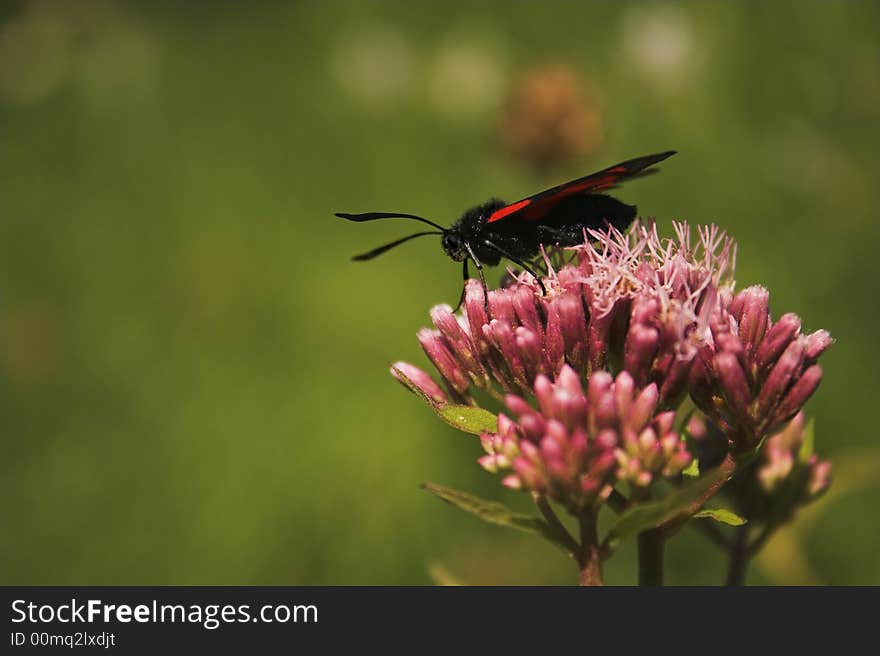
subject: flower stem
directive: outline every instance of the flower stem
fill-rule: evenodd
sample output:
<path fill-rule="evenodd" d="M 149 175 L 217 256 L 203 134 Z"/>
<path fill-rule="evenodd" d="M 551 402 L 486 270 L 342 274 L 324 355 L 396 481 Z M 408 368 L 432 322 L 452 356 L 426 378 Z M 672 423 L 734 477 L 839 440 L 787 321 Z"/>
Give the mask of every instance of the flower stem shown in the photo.
<path fill-rule="evenodd" d="M 535 503 L 550 527 L 556 534 L 561 542 L 565 544 L 569 552 L 574 559 L 579 561 L 580 553 L 581 549 L 579 544 L 569 532 L 559 519 L 545 496 L 538 493 L 533 493 L 532 496 Z"/>
<path fill-rule="evenodd" d="M 744 585 L 750 555 L 749 544 L 749 526 L 742 526 L 737 529 L 737 535 L 730 553 L 730 561 L 727 578 L 726 585 L 731 586 L 740 586 Z"/>
<path fill-rule="evenodd" d="M 602 567 L 601 549 L 598 542 L 597 519 L 595 511 L 591 509 L 584 511 L 580 518 L 580 529 L 581 545 L 579 561 L 580 573 L 580 585 L 585 586 L 598 586 L 603 584 L 602 575 Z"/>
<path fill-rule="evenodd" d="M 662 530 L 665 536 L 669 537 L 679 530 L 683 524 L 702 508 L 706 501 L 718 492 L 736 471 L 738 463 L 736 457 L 729 452 L 716 471 L 721 474 L 716 482 L 698 497 L 682 508 L 675 518 L 659 526 L 657 530 Z"/>
<path fill-rule="evenodd" d="M 642 532 L 638 536 L 638 560 L 639 586 L 663 586 L 663 562 L 665 542 L 665 538 L 661 532 L 655 529 Z"/>

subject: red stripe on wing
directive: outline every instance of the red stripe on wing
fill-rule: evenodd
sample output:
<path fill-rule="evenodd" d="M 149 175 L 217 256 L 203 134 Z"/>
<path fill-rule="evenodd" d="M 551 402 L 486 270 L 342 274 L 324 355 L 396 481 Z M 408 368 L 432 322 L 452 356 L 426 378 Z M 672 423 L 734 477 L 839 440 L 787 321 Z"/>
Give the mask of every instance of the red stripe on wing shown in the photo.
<path fill-rule="evenodd" d="M 525 207 L 531 204 L 532 200 L 528 198 L 501 208 L 492 213 L 489 218 L 488 223 L 500 220 L 512 213 L 516 212 Z"/>

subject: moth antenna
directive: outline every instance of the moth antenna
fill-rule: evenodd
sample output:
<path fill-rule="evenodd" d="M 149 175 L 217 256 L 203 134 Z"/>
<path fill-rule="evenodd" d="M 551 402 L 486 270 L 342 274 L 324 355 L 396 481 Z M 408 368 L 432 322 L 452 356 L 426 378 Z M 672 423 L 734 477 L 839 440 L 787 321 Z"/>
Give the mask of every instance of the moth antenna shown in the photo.
<path fill-rule="evenodd" d="M 399 213 L 371 212 L 370 213 L 353 214 L 345 213 L 336 213 L 335 216 L 356 222 L 364 222 L 389 218 L 404 218 L 421 222 L 443 231 L 447 229 L 423 217 L 411 214 Z"/>
<path fill-rule="evenodd" d="M 352 260 L 357 261 L 366 261 L 374 258 L 397 246 L 410 240 L 418 237 L 430 235 L 442 235 L 444 232 L 430 231 L 425 232 L 421 232 L 410 235 L 378 247 L 370 251 L 353 257 Z"/>

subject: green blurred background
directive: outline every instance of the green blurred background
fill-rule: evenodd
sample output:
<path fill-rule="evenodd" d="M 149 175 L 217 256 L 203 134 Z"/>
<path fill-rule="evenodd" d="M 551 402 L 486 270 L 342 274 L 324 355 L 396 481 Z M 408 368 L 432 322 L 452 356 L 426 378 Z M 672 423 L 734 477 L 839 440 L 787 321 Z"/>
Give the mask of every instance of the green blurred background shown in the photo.
<path fill-rule="evenodd" d="M 333 211 L 397 210 L 421 213 L 445 224 L 493 194 L 512 200 L 620 160 L 669 148 L 680 150 L 659 176 L 628 186 L 622 197 L 656 218 L 667 235 L 673 218 L 718 223 L 739 239 L 738 282 L 769 286 L 775 315 L 795 310 L 809 329 L 828 328 L 839 341 L 823 361 L 827 378 L 807 409 L 816 419 L 819 452 L 836 463 L 836 491 L 772 543 L 749 577 L 755 583 L 880 584 L 880 450 L 874 425 L 878 388 L 877 281 L 880 121 L 880 4 L 864 2 L 534 3 L 223 2 L 1 1 L 0 8 L 0 413 L 2 434 L 0 558 L 3 584 L 425 584 L 449 578 L 475 583 L 574 583 L 575 567 L 537 539 L 480 524 L 418 489 L 428 479 L 526 507 L 475 464 L 479 444 L 441 424 L 386 373 L 391 360 L 426 363 L 414 336 L 432 304 L 457 300 L 460 273 L 432 240 L 418 241 L 365 265 L 348 258 L 411 229 L 397 221 L 358 226 L 333 218 Z M 505 149 L 502 117 L 523 74 L 546 65 L 566 68 L 586 86 L 594 133 L 576 156 L 537 171 Z M 670 547 L 671 583 L 721 582 L 721 556 L 695 532 L 685 531 Z M 627 547 L 607 567 L 608 583 L 634 583 L 634 553 Z"/>

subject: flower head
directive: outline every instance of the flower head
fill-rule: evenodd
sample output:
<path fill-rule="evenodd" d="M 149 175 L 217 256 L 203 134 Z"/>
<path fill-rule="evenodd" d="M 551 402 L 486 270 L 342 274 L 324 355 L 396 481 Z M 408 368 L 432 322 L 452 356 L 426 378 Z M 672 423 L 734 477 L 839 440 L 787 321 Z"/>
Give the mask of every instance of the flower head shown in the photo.
<path fill-rule="evenodd" d="M 483 434 L 481 440 L 486 453 L 480 460 L 481 466 L 493 473 L 508 473 L 503 484 L 514 489 L 528 489 L 555 499 L 575 514 L 600 504 L 605 500 L 618 480 L 626 480 L 637 486 L 647 486 L 656 476 L 675 476 L 690 463 L 691 457 L 672 428 L 674 412 L 656 414 L 658 395 L 657 386 L 652 384 L 642 390 L 635 387 L 632 377 L 624 371 L 614 379 L 607 372 L 594 372 L 584 390 L 579 375 L 570 367 L 564 364 L 555 382 L 542 374 L 535 379 L 533 393 L 538 407 L 534 408 L 520 396 L 508 395 L 506 405 L 514 419 L 502 413 L 498 419 L 498 432 Z"/>
<path fill-rule="evenodd" d="M 769 494 L 779 490 L 785 484 L 794 482 L 799 489 L 797 497 L 801 502 L 806 502 L 818 496 L 827 489 L 830 482 L 830 462 L 819 460 L 815 454 L 802 452 L 805 438 L 805 416 L 800 412 L 785 426 L 777 433 L 767 439 L 763 448 L 761 462 L 756 473 L 757 480 L 764 491 Z"/>
<path fill-rule="evenodd" d="M 637 222 L 625 233 L 612 228 L 588 232 L 582 245 L 571 248 L 567 262 L 559 249 L 544 254 L 547 273 L 540 284 L 526 271 L 514 277 L 510 285 L 487 292 L 478 281 L 467 281 L 462 314 L 442 304 L 431 309 L 433 327 L 420 330 L 419 342 L 439 373 L 445 390 L 423 372 L 409 365 L 397 365 L 396 374 L 433 403 L 453 402 L 475 404 L 474 391 L 481 390 L 504 402 L 509 413 L 498 415 L 497 432 L 481 435 L 485 454 L 479 462 L 487 471 L 505 473 L 504 485 L 550 496 L 575 513 L 600 505 L 620 481 L 642 490 L 660 477 L 677 477 L 693 458 L 674 428 L 674 412 L 688 393 L 708 419 L 711 431 L 688 426 L 701 468 L 715 466 L 731 455 L 736 460 L 794 417 L 822 380 L 817 359 L 833 340 L 825 330 L 802 335 L 799 317 L 787 313 L 774 322 L 769 312 L 769 292 L 758 285 L 734 293 L 735 242 L 713 225 L 692 230 L 686 223 L 675 224 L 675 238 L 660 239 L 654 225 Z M 778 454 L 765 464 L 762 481 L 785 476 L 788 458 L 778 439 L 769 441 L 768 454 Z M 811 471 L 811 489 L 820 490 L 827 484 L 827 466 L 817 461 Z"/>
<path fill-rule="evenodd" d="M 439 371 L 451 395 L 467 400 L 473 388 L 483 388 L 495 392 L 528 394 L 537 375 L 554 379 L 566 364 L 585 377 L 593 371 L 614 368 L 628 371 L 640 388 L 652 383 L 658 387 L 660 406 L 673 408 L 685 393 L 690 364 L 709 335 L 709 323 L 721 294 L 730 288 L 736 246 L 723 232 L 714 227 L 701 230 L 695 242 L 687 225 L 678 223 L 676 239 L 660 239 L 654 226 L 637 223 L 625 233 L 612 229 L 591 232 L 584 245 L 572 248 L 575 260 L 554 270 L 547 257 L 546 295 L 541 294 L 537 282 L 524 272 L 510 286 L 490 291 L 486 300 L 481 283 L 471 280 L 466 285 L 463 315 L 455 316 L 448 306 L 436 306 L 430 314 L 435 328 L 422 330 L 418 335 L 425 352 Z"/>
<path fill-rule="evenodd" d="M 777 525 L 785 521 L 800 507 L 813 501 L 826 491 L 830 484 L 831 464 L 812 453 L 812 445 L 803 413 L 799 412 L 777 432 L 764 440 L 758 458 L 748 463 L 726 489 L 727 495 L 732 498 L 739 513 L 746 517 L 749 521 Z"/>
<path fill-rule="evenodd" d="M 744 450 L 755 447 L 763 437 L 793 418 L 815 391 L 821 381 L 822 371 L 815 361 L 834 342 L 824 329 L 807 335 L 802 334 L 800 317 L 791 313 L 783 315 L 774 323 L 769 312 L 769 293 L 764 287 L 754 286 L 745 289 L 734 296 L 724 296 L 711 320 L 711 338 L 701 350 L 691 372 L 691 394 L 695 402 L 729 437 L 736 449 Z"/>

